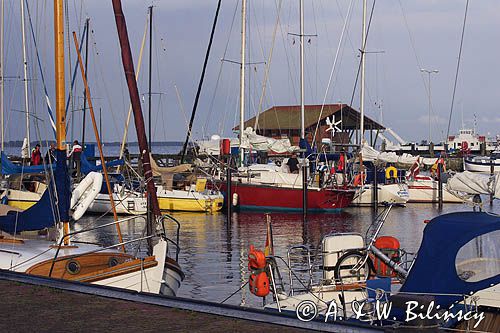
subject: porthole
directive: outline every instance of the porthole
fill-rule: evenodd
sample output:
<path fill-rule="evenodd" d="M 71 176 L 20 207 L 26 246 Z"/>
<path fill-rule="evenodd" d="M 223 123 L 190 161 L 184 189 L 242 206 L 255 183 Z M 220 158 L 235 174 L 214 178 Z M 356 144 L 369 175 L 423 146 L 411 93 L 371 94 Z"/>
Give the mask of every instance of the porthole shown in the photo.
<path fill-rule="evenodd" d="M 113 257 L 111 257 L 108 262 L 109 267 L 113 267 L 119 264 L 119 262 L 117 258 Z"/>
<path fill-rule="evenodd" d="M 71 274 L 75 275 L 79 273 L 81 269 L 81 267 L 79 263 L 75 260 L 70 260 L 66 265 L 66 270 Z"/>

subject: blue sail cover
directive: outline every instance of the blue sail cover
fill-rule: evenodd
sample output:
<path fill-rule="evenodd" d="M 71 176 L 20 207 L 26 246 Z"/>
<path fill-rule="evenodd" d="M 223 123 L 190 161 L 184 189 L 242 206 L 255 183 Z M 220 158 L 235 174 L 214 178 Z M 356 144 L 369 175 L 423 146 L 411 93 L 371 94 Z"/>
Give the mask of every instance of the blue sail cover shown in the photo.
<path fill-rule="evenodd" d="M 12 163 L 4 153 L 5 152 L 1 152 L 1 156 L 2 174 L 4 175 L 27 174 L 42 173 L 46 171 L 43 165 L 31 166 L 23 166 Z M 51 168 L 51 166 L 50 165 L 46 165 L 47 170 Z M 53 163 L 52 168 L 55 168 L 55 164 Z"/>
<path fill-rule="evenodd" d="M 82 153 L 80 158 L 81 162 L 81 169 L 80 169 L 82 173 L 87 174 L 93 171 L 95 172 L 102 171 L 103 168 L 101 164 L 97 166 L 92 164 L 87 160 L 86 156 Z M 124 165 L 124 160 L 122 159 L 117 159 L 119 160 L 114 160 L 106 163 L 106 167 L 108 168 L 117 166 Z"/>
<path fill-rule="evenodd" d="M 70 181 L 66 164 L 66 151 L 56 151 L 57 165 L 54 172 L 55 184 L 51 181 L 47 189 L 42 196 L 40 200 L 31 207 L 22 212 L 10 212 L 4 216 L 0 216 L 0 230 L 10 233 L 16 233 L 26 231 L 41 230 L 45 228 L 54 226 L 58 219 L 58 215 L 60 221 L 69 221 L 69 213 L 71 193 L 70 188 Z"/>
<path fill-rule="evenodd" d="M 426 225 L 422 242 L 415 262 L 399 292 L 430 294 L 457 294 L 456 296 L 450 295 L 439 295 L 435 296 L 436 303 L 443 308 L 463 299 L 462 295 L 469 295 L 478 291 L 500 283 L 500 273 L 497 267 L 488 267 L 493 269 L 493 273 L 482 280 L 470 279 L 458 276 L 456 263 L 457 255 L 466 244 L 480 236 L 500 230 L 500 216 L 482 212 L 460 212 L 441 215 L 435 218 Z M 499 238 L 490 234 L 498 249 Z M 491 258 L 495 261 L 499 258 Z"/>

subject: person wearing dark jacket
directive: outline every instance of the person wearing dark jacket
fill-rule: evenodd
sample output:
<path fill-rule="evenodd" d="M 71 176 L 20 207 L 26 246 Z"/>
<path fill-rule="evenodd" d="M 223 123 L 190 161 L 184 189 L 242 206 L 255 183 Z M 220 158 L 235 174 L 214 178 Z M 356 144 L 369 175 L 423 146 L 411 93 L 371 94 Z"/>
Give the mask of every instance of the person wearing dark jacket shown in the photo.
<path fill-rule="evenodd" d="M 56 162 L 55 151 L 55 144 L 51 142 L 50 147 L 45 156 L 45 162 L 48 164 L 52 164 Z"/>
<path fill-rule="evenodd" d="M 288 160 L 286 164 L 288 166 L 290 173 L 298 173 L 299 171 L 299 162 L 295 153 L 293 153 L 291 157 Z"/>

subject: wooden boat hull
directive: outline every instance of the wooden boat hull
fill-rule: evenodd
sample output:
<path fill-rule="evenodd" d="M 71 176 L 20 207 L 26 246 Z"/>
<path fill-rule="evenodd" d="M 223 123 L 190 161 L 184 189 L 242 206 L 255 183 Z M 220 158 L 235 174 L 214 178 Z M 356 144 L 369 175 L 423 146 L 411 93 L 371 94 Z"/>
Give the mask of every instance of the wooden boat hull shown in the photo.
<path fill-rule="evenodd" d="M 184 278 L 183 273 L 177 262 L 167 257 L 167 242 L 161 239 L 153 248 L 153 255 L 142 259 L 134 257 L 128 254 L 121 252 L 105 250 L 95 245 L 79 244 L 61 249 L 57 261 L 53 260 L 57 249 L 52 242 L 15 239 L 16 243 L 4 241 L 0 243 L 0 268 L 7 269 L 34 275 L 50 277 L 127 289 L 142 292 L 158 293 L 174 297 Z M 43 255 L 37 255 L 41 249 L 44 249 Z"/>
<path fill-rule="evenodd" d="M 298 211 L 302 211 L 302 198 L 303 192 L 301 188 L 296 188 L 281 186 L 274 186 L 258 184 L 246 184 L 234 182 L 232 185 L 231 194 L 237 194 L 237 207 L 242 210 L 271 210 Z M 315 211 L 337 211 L 348 206 L 351 202 L 355 194 L 354 190 L 346 189 L 315 189 L 313 188 L 308 190 L 308 210 Z M 225 184 L 221 182 L 221 191 L 227 193 Z"/>

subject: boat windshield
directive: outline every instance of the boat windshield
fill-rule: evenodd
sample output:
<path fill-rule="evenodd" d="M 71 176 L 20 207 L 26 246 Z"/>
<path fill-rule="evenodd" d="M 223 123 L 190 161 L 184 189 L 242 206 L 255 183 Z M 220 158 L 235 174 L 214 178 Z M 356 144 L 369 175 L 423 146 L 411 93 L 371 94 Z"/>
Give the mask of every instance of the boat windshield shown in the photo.
<path fill-rule="evenodd" d="M 478 282 L 495 276 L 500 274 L 500 230 L 497 230 L 481 235 L 471 240 L 458 250 L 455 263 L 457 274 L 461 280 L 468 282 Z"/>

